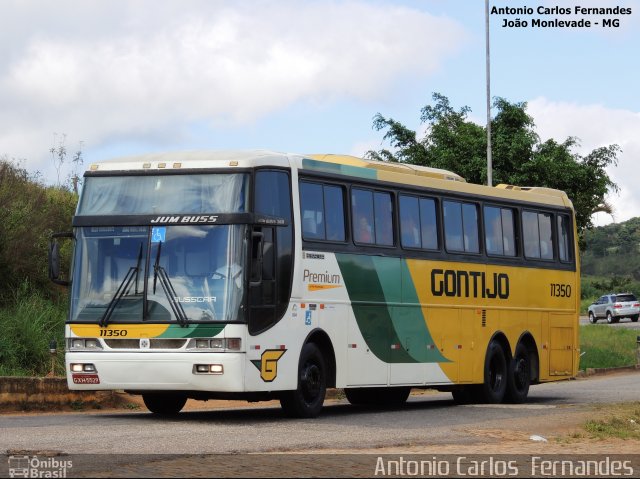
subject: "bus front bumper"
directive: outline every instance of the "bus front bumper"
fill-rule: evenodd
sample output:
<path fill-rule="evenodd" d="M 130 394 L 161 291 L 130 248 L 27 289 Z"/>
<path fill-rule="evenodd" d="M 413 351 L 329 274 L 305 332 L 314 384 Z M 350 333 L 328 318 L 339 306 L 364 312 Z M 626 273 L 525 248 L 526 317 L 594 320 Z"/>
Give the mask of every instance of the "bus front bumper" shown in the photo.
<path fill-rule="evenodd" d="M 195 391 L 244 392 L 245 353 L 130 353 L 106 354 L 102 352 L 66 352 L 66 364 L 67 382 L 70 390 L 120 390 Z"/>

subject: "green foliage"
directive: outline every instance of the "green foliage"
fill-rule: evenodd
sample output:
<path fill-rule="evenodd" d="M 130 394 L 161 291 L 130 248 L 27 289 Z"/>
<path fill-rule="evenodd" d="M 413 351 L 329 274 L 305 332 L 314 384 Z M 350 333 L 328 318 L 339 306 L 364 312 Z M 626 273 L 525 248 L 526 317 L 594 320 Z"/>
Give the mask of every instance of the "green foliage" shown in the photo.
<path fill-rule="evenodd" d="M 493 105 L 497 113 L 491 122 L 492 138 L 492 155 L 494 184 L 503 183 L 524 186 L 540 186 L 564 190 L 573 202 L 579 234 L 592 227 L 591 218 L 594 212 L 606 210 L 605 196 L 610 191 L 617 191 L 617 186 L 606 173 L 608 165 L 615 165 L 620 148 L 616 145 L 597 148 L 584 157 L 572 151 L 579 142 L 576 138 L 570 137 L 560 144 L 551 138 L 542 143 L 535 132 L 533 119 L 526 112 L 527 103 L 510 103 L 502 98 L 496 98 Z M 393 150 L 369 151 L 367 157 L 378 160 L 402 162 L 445 169 L 459 174 L 472 183 L 486 183 L 486 129 L 466 119 L 470 108 L 453 109 L 447 97 L 434 92 L 434 104 L 425 106 L 421 111 L 421 122 L 429 124 L 424 138 L 418 139 L 415 131 L 409 129 L 395 120 L 386 118 L 379 113 L 374 116 L 373 128 L 386 131 L 384 137 L 390 144 Z"/>
<path fill-rule="evenodd" d="M 580 327 L 580 346 L 582 355 L 580 362 L 580 369 L 593 368 L 599 368 L 629 366 L 637 364 L 635 355 L 637 331 L 628 329 L 618 328 L 611 327 L 607 325 L 597 325 L 588 325 Z"/>
<path fill-rule="evenodd" d="M 640 218 L 633 218 L 625 222 L 594 228 L 584 233 L 585 249 L 581 256 L 581 266 L 583 274 L 598 276 L 607 276 L 614 274 L 640 281 Z M 640 289 L 635 291 L 640 293 Z"/>
<path fill-rule="evenodd" d="M 600 439 L 616 438 L 625 439 L 640 439 L 640 403 L 636 403 L 615 405 L 607 405 L 606 408 L 607 417 L 603 419 L 591 419 L 585 423 L 584 428 L 591 436 Z"/>
<path fill-rule="evenodd" d="M 0 375 L 25 376 L 45 376 L 51 369 L 49 346 L 49 342 L 53 339 L 57 340 L 58 350 L 55 369 L 58 374 L 64 374 L 64 323 L 68 306 L 65 300 L 57 304 L 45 297 L 28 282 L 25 281 L 11 293 L 11 305 L 0 310 L 0 371 Z"/>
<path fill-rule="evenodd" d="M 72 217 L 77 203 L 77 195 L 61 187 L 47 187 L 38 182 L 36 178 L 19 166 L 5 159 L 0 159 L 0 209 L 4 218 L 0 223 L 0 292 L 16 289 L 26 278 L 32 286 L 41 291 L 50 294 L 56 291 L 48 279 L 48 265 L 47 254 L 49 239 L 53 232 L 70 230 Z M 63 259 L 68 264 L 71 244 L 67 244 L 63 250 Z M 0 305 L 11 299 L 0 293 Z"/>

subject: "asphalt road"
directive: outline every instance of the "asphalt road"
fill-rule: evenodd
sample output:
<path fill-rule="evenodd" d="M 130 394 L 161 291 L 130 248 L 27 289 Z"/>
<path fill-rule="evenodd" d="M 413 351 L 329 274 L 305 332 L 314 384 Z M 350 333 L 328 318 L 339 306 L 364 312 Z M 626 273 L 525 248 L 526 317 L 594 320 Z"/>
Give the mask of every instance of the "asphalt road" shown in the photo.
<path fill-rule="evenodd" d="M 343 449 L 357 449 L 412 444 L 463 444 L 470 439 L 464 431 L 476 425 L 508 420 L 518 421 L 523 432 L 535 434 L 540 423 L 559 420 L 570 411 L 584 410 L 584 405 L 636 401 L 640 395 L 640 373 L 629 372 L 534 386 L 530 392 L 530 401 L 523 405 L 509 405 L 455 406 L 450 394 L 438 393 L 412 396 L 406 406 L 392 410 L 378 410 L 350 406 L 344 401 L 330 401 L 319 418 L 311 420 L 294 420 L 284 418 L 279 407 L 246 407 L 201 411 L 186 411 L 173 418 L 159 418 L 147 412 L 38 414 L 0 416 L 0 452 L 29 451 L 34 454 L 38 451 L 56 451 L 71 454 L 190 454 L 243 453 L 320 450 L 328 448 Z"/>
<path fill-rule="evenodd" d="M 627 318 L 623 318 L 617 323 L 608 324 L 605 319 L 599 319 L 596 324 L 599 325 L 605 325 L 609 327 L 618 328 L 631 329 L 640 330 L 640 322 L 633 322 Z M 586 325 L 590 324 L 587 316 L 580 316 L 580 325 Z"/>

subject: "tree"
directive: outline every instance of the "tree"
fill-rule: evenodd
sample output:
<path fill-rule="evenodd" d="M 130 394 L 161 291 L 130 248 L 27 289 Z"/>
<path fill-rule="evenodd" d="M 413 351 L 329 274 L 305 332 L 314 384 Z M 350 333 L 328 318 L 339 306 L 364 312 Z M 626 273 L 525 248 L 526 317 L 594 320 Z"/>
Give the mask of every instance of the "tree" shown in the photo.
<path fill-rule="evenodd" d="M 594 227 L 591 218 L 594 213 L 600 211 L 613 212 L 605 197 L 609 191 L 618 192 L 618 186 L 607 176 L 606 167 L 617 164 L 617 155 L 621 151 L 617 144 L 598 148 L 583 157 L 573 151 L 580 141 L 572 136 L 560 143 L 552 139 L 541 142 L 536 132 L 533 118 L 526 113 L 527 103 L 511 103 L 502 98 L 496 98 L 492 106 L 498 111 L 491 123 L 492 135 L 492 157 L 494 182 L 525 186 L 540 186 L 564 190 L 574 204 L 577 227 L 581 239 L 585 230 Z M 386 118 L 379 113 L 374 116 L 373 126 L 377 131 L 386 130 L 383 139 L 389 142 L 393 150 L 368 151 L 366 155 L 370 159 L 414 164 L 445 169 L 459 174 L 471 183 L 486 184 L 486 129 L 468 120 L 467 116 L 471 109 L 466 106 L 457 111 L 451 106 L 448 97 L 434 92 L 433 97 L 434 104 L 422 107 L 420 121 L 427 124 L 425 138 L 418 139 L 415 131 L 390 118 Z"/>

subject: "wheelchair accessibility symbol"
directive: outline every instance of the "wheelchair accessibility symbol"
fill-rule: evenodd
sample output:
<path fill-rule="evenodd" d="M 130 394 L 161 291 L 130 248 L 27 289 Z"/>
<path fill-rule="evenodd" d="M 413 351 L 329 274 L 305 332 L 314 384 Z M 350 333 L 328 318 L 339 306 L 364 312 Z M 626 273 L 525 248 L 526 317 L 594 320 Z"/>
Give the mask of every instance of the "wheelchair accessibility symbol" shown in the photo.
<path fill-rule="evenodd" d="M 153 227 L 152 229 L 151 242 L 153 243 L 166 242 L 166 227 Z"/>

